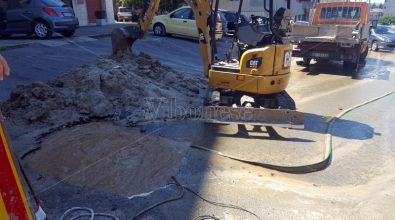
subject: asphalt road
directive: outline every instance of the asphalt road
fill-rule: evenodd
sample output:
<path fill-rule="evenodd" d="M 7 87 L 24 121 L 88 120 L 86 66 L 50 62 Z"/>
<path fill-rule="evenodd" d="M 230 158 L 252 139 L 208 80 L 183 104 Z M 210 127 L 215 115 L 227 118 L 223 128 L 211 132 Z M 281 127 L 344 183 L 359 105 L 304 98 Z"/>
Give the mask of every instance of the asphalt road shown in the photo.
<path fill-rule="evenodd" d="M 177 177 L 183 183 L 198 191 L 207 198 L 244 207 L 254 212 L 263 219 L 395 219 L 395 151 L 394 147 L 395 139 L 395 94 L 357 109 L 338 121 L 333 129 L 333 163 L 324 171 L 308 174 L 287 174 L 245 164 L 196 150 L 191 149 Z M 395 54 L 387 52 L 369 52 L 366 64 L 357 74 L 345 73 L 340 63 L 315 63 L 308 69 L 293 64 L 291 80 L 288 91 L 297 103 L 298 110 L 308 113 L 304 130 L 278 128 L 255 130 L 248 126 L 244 128 L 233 125 L 209 125 L 196 122 L 171 123 L 159 124 L 147 128 L 148 132 L 160 127 L 158 134 L 172 138 L 187 140 L 196 144 L 248 159 L 282 165 L 300 165 L 321 160 L 325 136 L 326 116 L 335 116 L 343 110 L 393 90 L 395 90 L 394 66 Z M 13 86 L 39 80 L 43 81 L 51 79 L 63 72 L 76 66 L 94 62 L 97 56 L 105 55 L 111 53 L 109 39 L 98 40 L 55 46 L 36 45 L 25 48 L 6 51 L 3 55 L 8 59 L 13 70 L 13 76 L 0 84 L 0 100 L 5 100 Z M 202 74 L 200 52 L 196 41 L 176 38 L 149 37 L 135 44 L 134 51 L 147 53 L 164 63 L 188 74 Z M 236 210 L 217 207 L 206 203 L 188 194 L 184 199 L 164 206 L 148 214 L 147 219 L 192 219 L 198 215 L 207 214 L 215 215 L 221 219 L 257 219 L 250 214 Z M 108 211 L 104 206 L 111 205 L 114 201 L 103 201 L 104 195 L 91 196 L 83 199 L 91 201 L 86 206 L 96 206 L 99 210 Z M 56 195 L 57 201 L 50 205 L 62 205 L 61 195 Z M 150 198 L 140 202 L 145 205 L 158 199 Z M 49 191 L 43 199 L 53 199 Z M 117 215 L 130 216 L 118 211 Z M 116 206 L 128 205 L 124 201 Z"/>

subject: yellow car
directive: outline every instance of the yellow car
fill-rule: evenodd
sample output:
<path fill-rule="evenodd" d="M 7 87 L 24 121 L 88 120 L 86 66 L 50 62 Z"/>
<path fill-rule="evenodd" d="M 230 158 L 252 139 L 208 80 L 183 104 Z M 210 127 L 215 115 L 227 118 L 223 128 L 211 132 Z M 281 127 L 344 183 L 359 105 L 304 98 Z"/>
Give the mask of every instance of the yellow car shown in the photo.
<path fill-rule="evenodd" d="M 151 24 L 151 28 L 156 36 L 164 36 L 168 34 L 172 34 L 185 36 L 194 38 L 198 38 L 198 33 L 194 16 L 192 9 L 188 6 L 184 6 L 173 11 L 165 15 L 155 16 Z M 216 23 L 216 30 L 218 30 L 215 37 L 217 41 L 222 38 L 222 23 L 219 15 Z"/>

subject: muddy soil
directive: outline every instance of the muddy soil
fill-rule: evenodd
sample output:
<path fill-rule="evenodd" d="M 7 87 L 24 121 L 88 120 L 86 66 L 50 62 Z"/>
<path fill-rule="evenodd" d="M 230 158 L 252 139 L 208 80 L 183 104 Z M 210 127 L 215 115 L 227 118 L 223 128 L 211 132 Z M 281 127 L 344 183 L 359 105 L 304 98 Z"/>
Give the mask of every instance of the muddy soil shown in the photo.
<path fill-rule="evenodd" d="M 81 123 L 85 123 L 94 119 L 109 119 L 113 121 L 124 121 L 131 123 L 158 118 L 168 117 L 171 111 L 169 104 L 191 108 L 200 106 L 205 95 L 205 90 L 207 85 L 206 80 L 203 76 L 190 76 L 184 73 L 180 73 L 169 67 L 162 65 L 144 53 L 137 55 L 126 55 L 115 57 L 100 57 L 95 65 L 87 65 L 70 71 L 51 81 L 45 83 L 37 82 L 30 85 L 19 85 L 12 92 L 9 99 L 1 107 L 2 111 L 14 133 L 16 128 L 26 131 L 55 128 Z M 157 106 L 161 106 L 161 110 L 157 111 Z"/>
<path fill-rule="evenodd" d="M 12 92 L 9 99 L 1 105 L 17 154 L 26 156 L 23 161 L 29 170 L 39 174 L 42 178 L 53 178 L 63 183 L 123 197 L 151 191 L 168 183 L 171 177 L 176 175 L 189 143 L 175 141 L 146 133 L 141 128 L 125 128 L 135 126 L 142 122 L 147 122 L 189 114 L 189 111 L 176 111 L 172 108 L 192 109 L 201 106 L 206 95 L 207 82 L 204 76 L 190 75 L 178 72 L 171 68 L 161 64 L 145 54 L 102 57 L 93 65 L 86 65 L 69 71 L 51 81 L 17 86 Z"/>
<path fill-rule="evenodd" d="M 150 134 L 141 134 L 138 129 L 129 129 L 114 125 L 109 122 L 99 122 L 95 123 L 90 123 L 69 128 L 56 133 L 43 141 L 41 150 L 30 155 L 26 160 L 27 167 L 45 176 L 51 176 L 72 185 L 92 188 L 99 191 L 126 197 L 133 195 L 151 191 L 160 186 L 166 185 L 171 180 L 171 176 L 175 176 L 178 171 L 178 167 L 189 144 L 189 143 L 176 141 Z"/>

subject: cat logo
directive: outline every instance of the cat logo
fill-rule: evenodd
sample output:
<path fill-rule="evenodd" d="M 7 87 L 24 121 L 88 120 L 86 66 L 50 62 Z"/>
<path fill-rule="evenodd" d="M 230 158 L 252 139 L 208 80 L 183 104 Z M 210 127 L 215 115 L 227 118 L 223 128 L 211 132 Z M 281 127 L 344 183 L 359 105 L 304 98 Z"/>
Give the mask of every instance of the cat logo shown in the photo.
<path fill-rule="evenodd" d="M 289 68 L 291 64 L 292 52 L 293 51 L 285 51 L 284 54 L 283 67 L 284 69 Z"/>
<path fill-rule="evenodd" d="M 249 68 L 259 68 L 262 64 L 262 57 L 255 57 L 247 61 L 246 67 Z"/>

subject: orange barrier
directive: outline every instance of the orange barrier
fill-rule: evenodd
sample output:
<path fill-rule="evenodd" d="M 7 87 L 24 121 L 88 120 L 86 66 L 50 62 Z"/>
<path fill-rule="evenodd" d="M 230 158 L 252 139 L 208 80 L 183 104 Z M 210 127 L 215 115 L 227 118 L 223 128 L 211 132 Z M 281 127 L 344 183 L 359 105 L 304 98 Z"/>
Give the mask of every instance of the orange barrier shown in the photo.
<path fill-rule="evenodd" d="M 0 112 L 0 181 L 0 220 L 6 219 L 15 220 L 13 219 L 24 220 L 33 220 L 33 216 L 26 197 L 26 194 L 22 185 L 21 178 L 23 178 L 20 169 L 19 164 L 15 158 L 8 144 L 7 138 L 3 121 L 3 118 Z"/>

